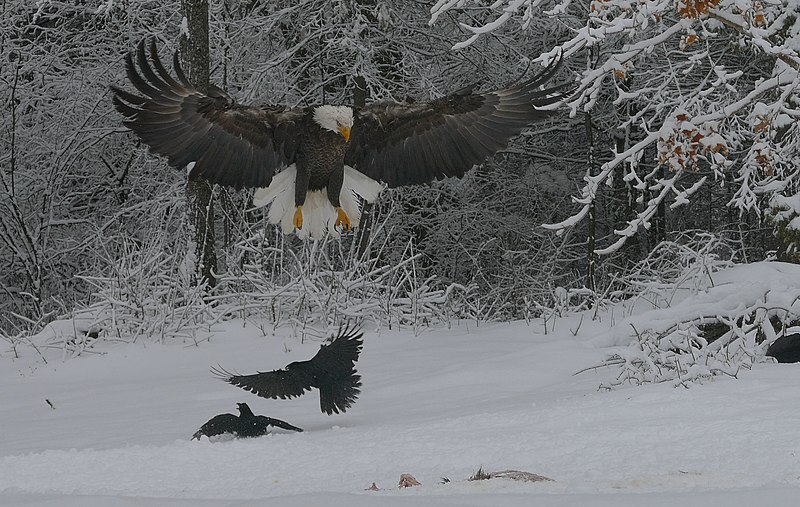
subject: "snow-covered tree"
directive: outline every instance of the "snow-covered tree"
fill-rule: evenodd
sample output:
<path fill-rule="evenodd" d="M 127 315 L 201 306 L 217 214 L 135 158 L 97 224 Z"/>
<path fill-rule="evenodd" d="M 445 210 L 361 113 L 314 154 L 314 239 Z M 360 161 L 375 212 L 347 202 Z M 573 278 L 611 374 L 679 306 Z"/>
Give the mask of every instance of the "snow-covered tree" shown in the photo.
<path fill-rule="evenodd" d="M 616 232 L 618 239 L 598 248 L 599 253 L 611 253 L 636 233 L 651 227 L 660 207 L 676 208 L 688 203 L 705 183 L 733 186 L 728 204 L 742 211 L 763 210 L 763 195 L 796 192 L 798 180 L 798 92 L 800 61 L 797 52 L 797 3 L 784 1 L 766 2 L 746 0 L 664 0 L 632 2 L 625 0 L 500 0 L 485 8 L 483 2 L 466 0 L 440 0 L 432 9 L 431 23 L 441 20 L 445 14 L 458 12 L 467 37 L 453 47 L 461 49 L 515 21 L 524 29 L 544 21 L 570 28 L 570 35 L 559 39 L 538 60 L 545 63 L 560 54 L 574 61 L 579 89 L 569 103 L 574 115 L 589 112 L 615 129 L 621 141 L 612 146 L 613 154 L 595 173 L 586 174 L 585 185 L 575 200 L 580 207 L 572 216 L 546 226 L 552 229 L 566 229 L 585 218 L 603 185 L 620 176 L 638 192 L 639 210 Z"/>

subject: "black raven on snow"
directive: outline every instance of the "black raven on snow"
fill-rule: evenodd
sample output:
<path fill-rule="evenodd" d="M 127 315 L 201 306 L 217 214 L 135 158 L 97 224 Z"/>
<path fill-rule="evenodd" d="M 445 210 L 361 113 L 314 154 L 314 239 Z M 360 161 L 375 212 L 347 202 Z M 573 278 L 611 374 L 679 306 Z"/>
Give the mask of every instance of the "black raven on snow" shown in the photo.
<path fill-rule="evenodd" d="M 215 416 L 207 422 L 192 436 L 192 440 L 197 439 L 204 435 L 210 437 L 226 434 L 241 438 L 266 435 L 270 426 L 298 432 L 302 432 L 303 430 L 281 420 L 254 414 L 246 403 L 238 403 L 239 416 L 228 413 Z"/>
<path fill-rule="evenodd" d="M 356 329 L 342 329 L 330 344 L 323 345 L 312 360 L 293 362 L 282 369 L 248 375 L 235 375 L 220 368 L 211 369 L 215 375 L 229 383 L 247 390 L 261 397 L 286 399 L 297 397 L 314 388 L 320 390 L 320 409 L 327 414 L 345 412 L 356 400 L 360 393 L 361 379 L 355 368 L 363 343 L 363 334 Z"/>

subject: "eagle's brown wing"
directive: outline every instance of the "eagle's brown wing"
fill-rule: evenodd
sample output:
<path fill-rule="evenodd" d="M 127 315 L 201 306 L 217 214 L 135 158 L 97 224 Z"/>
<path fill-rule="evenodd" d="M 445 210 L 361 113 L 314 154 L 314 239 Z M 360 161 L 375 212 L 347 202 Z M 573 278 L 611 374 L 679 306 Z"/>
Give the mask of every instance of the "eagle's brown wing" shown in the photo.
<path fill-rule="evenodd" d="M 182 168 L 194 162 L 190 176 L 204 178 L 216 183 L 237 187 L 263 187 L 269 184 L 275 171 L 293 161 L 297 145 L 298 124 L 304 113 L 303 109 L 278 106 L 246 106 L 237 104 L 219 88 L 212 86 L 208 95 L 198 92 L 187 80 L 182 70 L 176 53 L 174 59 L 175 79 L 170 75 L 158 57 L 155 41 L 150 40 L 148 62 L 144 39 L 138 46 L 135 56 L 138 69 L 132 51 L 126 57 L 127 76 L 140 94 L 133 94 L 112 85 L 114 107 L 125 117 L 123 123 L 148 145 L 153 152 L 165 156 L 173 167 Z"/>
<path fill-rule="evenodd" d="M 560 58 L 553 61 L 543 72 L 524 82 L 504 89 L 475 94 L 471 86 L 436 100 L 420 103 L 406 103 L 380 102 L 369 105 L 357 111 L 346 163 L 375 180 L 384 181 L 389 187 L 423 183 L 450 176 L 460 177 L 473 166 L 481 163 L 490 155 L 504 147 L 509 139 L 517 135 L 526 127 L 553 112 L 539 108 L 555 104 L 564 98 L 565 85 L 541 89 L 554 75 L 561 63 Z"/>

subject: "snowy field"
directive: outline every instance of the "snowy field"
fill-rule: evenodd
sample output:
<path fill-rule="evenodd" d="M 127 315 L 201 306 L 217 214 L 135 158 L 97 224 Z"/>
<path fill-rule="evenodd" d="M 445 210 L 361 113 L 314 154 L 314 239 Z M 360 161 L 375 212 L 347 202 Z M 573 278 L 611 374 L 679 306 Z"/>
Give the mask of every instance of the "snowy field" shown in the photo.
<path fill-rule="evenodd" d="M 410 330 L 365 329 L 364 351 L 357 366 L 364 379 L 361 397 L 346 414 L 329 416 L 320 413 L 316 391 L 294 400 L 266 400 L 213 378 L 208 369 L 216 364 L 243 373 L 279 368 L 292 361 L 311 358 L 320 340 L 290 338 L 286 328 L 265 337 L 255 326 L 234 320 L 219 326 L 200 344 L 105 344 L 95 352 L 64 361 L 52 350 L 45 365 L 31 348 L 19 349 L 19 358 L 6 348 L 0 350 L 0 501 L 2 506 L 415 506 L 709 506 L 800 506 L 800 366 L 760 362 L 734 379 L 725 376 L 679 389 L 668 383 L 599 390 L 597 386 L 617 376 L 611 367 L 575 373 L 602 361 L 633 318 L 639 328 L 659 313 L 638 308 L 628 317 L 619 306 L 597 314 L 569 315 L 550 321 L 546 335 L 541 321 L 498 324 L 455 323 L 449 328 L 426 328 L 417 336 Z M 258 414 L 279 418 L 306 430 L 302 433 L 277 432 L 261 438 L 214 442 L 189 440 L 193 432 L 214 414 L 234 411 L 243 400 Z M 800 284 L 799 266 L 760 264 L 719 278 L 730 296 Z M 466 481 L 480 466 L 486 471 L 519 470 L 550 477 L 553 482 L 522 482 L 505 479 Z M 398 479 L 404 472 L 413 475 L 422 485 L 399 490 Z M 699 302 L 689 299 L 667 311 L 688 311 Z M 379 491 L 367 490 L 374 481 Z"/>

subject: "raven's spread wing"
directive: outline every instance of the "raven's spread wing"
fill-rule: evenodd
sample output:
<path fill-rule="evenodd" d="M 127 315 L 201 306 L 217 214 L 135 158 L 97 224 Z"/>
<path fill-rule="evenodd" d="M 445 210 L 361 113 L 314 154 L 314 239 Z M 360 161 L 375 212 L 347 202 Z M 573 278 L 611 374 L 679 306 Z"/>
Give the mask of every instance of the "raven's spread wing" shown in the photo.
<path fill-rule="evenodd" d="M 291 431 L 300 432 L 304 431 L 300 428 L 292 425 L 284 421 L 277 419 L 265 416 L 254 416 L 262 423 L 266 425 L 280 428 Z"/>
<path fill-rule="evenodd" d="M 346 376 L 319 383 L 321 411 L 329 415 L 333 413 L 345 412 L 357 399 L 360 393 L 361 381 L 361 377 L 352 369 Z"/>
<path fill-rule="evenodd" d="M 385 182 L 390 187 L 422 183 L 450 176 L 460 177 L 475 165 L 482 163 L 487 157 L 505 146 L 509 139 L 519 134 L 525 127 L 549 115 L 551 111 L 538 109 L 563 100 L 565 86 L 557 86 L 542 90 L 541 88 L 557 71 L 561 62 L 560 58 L 553 61 L 543 72 L 524 82 L 504 89 L 476 94 L 471 87 L 429 102 L 415 103 L 401 103 L 381 102 L 368 105 L 357 112 L 345 163 L 374 179 Z"/>
<path fill-rule="evenodd" d="M 320 391 L 320 407 L 323 412 L 329 415 L 333 413 L 345 412 L 356 400 L 360 393 L 361 381 L 360 375 L 356 374 L 355 364 L 358 360 L 363 344 L 363 335 L 356 327 L 340 329 L 339 333 L 329 345 L 322 345 L 318 353 L 308 362 L 317 378 L 317 386 Z"/>
<path fill-rule="evenodd" d="M 355 369 L 363 344 L 363 334 L 355 328 L 340 329 L 339 335 L 329 344 L 323 345 L 314 357 L 307 361 L 293 362 L 284 369 L 248 375 L 233 374 L 221 368 L 212 368 L 212 373 L 229 383 L 242 388 L 264 398 L 279 398 L 283 399 L 296 397 L 315 387 L 320 390 L 320 402 L 321 410 L 328 414 L 343 412 L 353 404 L 360 393 L 361 379 Z"/>
<path fill-rule="evenodd" d="M 329 376 L 339 376 L 343 377 L 347 376 L 354 371 L 355 364 L 358 360 L 363 344 L 363 333 L 359 331 L 357 327 L 340 329 L 339 333 L 330 344 L 323 344 L 317 353 L 309 362 L 309 366 L 317 372 L 327 372 Z"/>
<path fill-rule="evenodd" d="M 232 414 L 221 414 L 214 417 L 201 426 L 199 430 L 192 435 L 192 440 L 197 439 L 204 435 L 210 437 L 228 433 L 235 435 L 240 431 L 240 418 Z"/>
<path fill-rule="evenodd" d="M 297 145 L 298 123 L 304 114 L 303 109 L 278 106 L 245 106 L 237 104 L 220 89 L 212 86 L 208 96 L 196 90 L 185 77 L 175 53 L 173 66 L 177 79 L 172 77 L 159 59 L 154 40 L 150 40 L 149 50 L 150 62 L 147 57 L 144 40 L 139 44 L 135 55 L 138 69 L 134 63 L 133 51 L 125 57 L 128 78 L 141 95 L 132 94 L 112 85 L 114 107 L 125 117 L 124 124 L 134 132 L 155 152 L 166 157 L 173 167 L 182 168 L 194 161 L 190 176 L 204 178 L 216 183 L 237 187 L 264 187 L 269 184 L 275 171 L 293 161 Z"/>
<path fill-rule="evenodd" d="M 297 397 L 314 387 L 315 382 L 313 373 L 305 366 L 308 362 L 293 363 L 284 369 L 247 375 L 238 375 L 232 374 L 220 368 L 212 368 L 212 373 L 229 383 L 244 389 L 264 398 L 279 398 L 284 399 Z"/>

